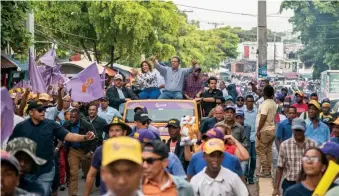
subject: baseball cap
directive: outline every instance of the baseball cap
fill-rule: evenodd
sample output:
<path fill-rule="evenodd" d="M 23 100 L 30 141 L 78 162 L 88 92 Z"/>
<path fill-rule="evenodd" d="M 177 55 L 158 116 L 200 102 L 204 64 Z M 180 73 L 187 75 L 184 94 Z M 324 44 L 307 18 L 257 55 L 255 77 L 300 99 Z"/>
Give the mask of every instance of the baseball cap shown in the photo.
<path fill-rule="evenodd" d="M 325 154 L 331 155 L 332 156 L 336 158 L 339 158 L 339 144 L 337 144 L 333 142 L 326 142 L 321 148 L 322 152 Z"/>
<path fill-rule="evenodd" d="M 240 116 L 244 118 L 244 112 L 240 110 L 237 110 L 236 113 L 235 117 Z"/>
<path fill-rule="evenodd" d="M 299 91 L 295 93 L 295 96 L 300 95 L 298 96 L 304 97 L 304 93 L 303 93 Z"/>
<path fill-rule="evenodd" d="M 155 140 L 154 142 L 150 142 L 146 143 L 142 151 L 151 152 L 160 156 L 162 159 L 167 158 L 168 158 L 169 154 L 169 149 L 167 145 L 163 142 L 159 140 Z M 148 148 L 151 147 L 152 147 L 152 149 Z"/>
<path fill-rule="evenodd" d="M 310 100 L 312 101 L 309 101 L 308 105 L 314 105 L 319 111 L 321 108 L 319 102 L 315 100 Z"/>
<path fill-rule="evenodd" d="M 322 107 L 326 107 L 330 108 L 331 107 L 330 103 L 326 102 L 324 102 L 323 104 L 322 102 Z"/>
<path fill-rule="evenodd" d="M 236 109 L 233 105 L 226 105 L 228 106 L 224 107 L 224 111 L 229 110 L 227 109 L 232 109 L 235 113 Z"/>
<path fill-rule="evenodd" d="M 139 121 L 143 123 L 144 122 L 151 121 L 151 120 L 148 115 L 147 113 L 143 112 L 139 112 L 135 113 L 134 117 L 134 121 Z"/>
<path fill-rule="evenodd" d="M 134 162 L 138 164 L 142 164 L 142 156 L 141 145 L 139 141 L 133 138 L 132 138 L 125 136 L 120 136 L 122 137 L 111 138 L 107 140 L 103 143 L 102 154 L 103 152 L 102 162 L 102 166 L 106 166 L 116 161 L 123 160 L 128 160 Z"/>
<path fill-rule="evenodd" d="M 0 153 L 1 155 L 0 154 L 1 158 L 1 162 L 3 162 L 3 161 L 8 163 L 13 166 L 16 170 L 17 174 L 19 174 L 20 170 L 20 166 L 18 161 L 14 156 L 7 152 L 2 150 Z"/>
<path fill-rule="evenodd" d="M 39 94 L 39 100 L 51 101 L 50 100 L 50 96 L 46 93 L 41 93 L 43 94 Z"/>
<path fill-rule="evenodd" d="M 223 140 L 224 140 L 224 133 L 220 131 L 220 130 L 216 128 L 211 128 L 213 129 L 208 130 L 205 135 L 206 136 L 211 139 L 212 138 L 217 138 Z"/>
<path fill-rule="evenodd" d="M 291 125 L 292 130 L 295 130 L 296 129 L 305 131 L 306 129 L 306 124 L 304 120 L 299 118 L 296 118 L 292 120 L 292 127 Z"/>
<path fill-rule="evenodd" d="M 102 97 L 98 100 L 103 100 L 108 101 L 109 100 L 107 96 L 103 96 L 105 97 Z"/>
<path fill-rule="evenodd" d="M 223 140 L 217 139 L 218 138 L 214 138 L 209 140 L 204 144 L 204 151 L 206 154 L 210 154 L 216 151 L 219 151 L 224 152 L 225 148 Z"/>
<path fill-rule="evenodd" d="M 33 109 L 38 109 L 36 110 L 40 109 L 43 110 L 47 108 L 44 106 L 43 105 L 41 102 L 31 101 L 28 106 L 27 111 L 29 111 Z"/>
<path fill-rule="evenodd" d="M 143 106 L 137 106 L 139 107 L 135 107 L 134 111 L 135 113 L 139 110 L 142 110 L 143 112 L 148 113 L 147 110 L 147 108 Z"/>
<path fill-rule="evenodd" d="M 110 127 L 110 126 L 115 125 L 121 125 L 124 131 L 125 129 L 127 132 L 126 136 L 127 135 L 129 135 L 132 131 L 131 127 L 125 123 L 123 119 L 119 117 L 115 116 L 115 118 L 114 116 L 110 124 L 104 126 L 104 132 L 108 133 L 108 131 Z"/>
<path fill-rule="evenodd" d="M 16 153 L 21 151 L 27 153 L 33 160 L 37 165 L 44 165 L 46 162 L 47 161 L 36 156 L 36 152 L 37 146 L 36 142 L 28 138 L 22 137 L 18 137 L 8 142 L 6 149 L 9 153 L 15 156 Z"/>
<path fill-rule="evenodd" d="M 233 102 L 233 97 L 229 95 L 225 97 L 226 102 L 227 101 L 230 100 Z"/>
<path fill-rule="evenodd" d="M 180 127 L 180 121 L 177 119 L 170 119 L 168 122 L 167 126 L 166 127 L 172 126 L 178 128 Z"/>
<path fill-rule="evenodd" d="M 140 129 L 135 132 L 133 137 L 136 139 L 137 139 L 141 142 L 145 142 L 145 143 L 154 141 L 156 138 L 153 132 L 154 131 L 152 131 L 148 129 Z"/>
<path fill-rule="evenodd" d="M 123 76 L 121 74 L 117 74 L 114 76 L 114 80 L 121 79 L 119 80 L 123 80 Z"/>

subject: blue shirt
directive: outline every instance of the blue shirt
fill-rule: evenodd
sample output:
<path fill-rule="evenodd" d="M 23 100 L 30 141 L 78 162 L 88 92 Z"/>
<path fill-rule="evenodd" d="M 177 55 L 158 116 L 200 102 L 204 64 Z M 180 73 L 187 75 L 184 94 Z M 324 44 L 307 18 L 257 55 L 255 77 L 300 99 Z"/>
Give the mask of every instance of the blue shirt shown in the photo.
<path fill-rule="evenodd" d="M 78 121 L 78 122 L 75 126 L 71 126 L 71 133 L 79 134 L 80 125 L 80 121 Z M 76 149 L 81 147 L 80 143 L 78 142 L 72 142 L 71 145 L 72 143 L 72 148 L 75 148 Z"/>
<path fill-rule="evenodd" d="M 182 91 L 183 89 L 184 81 L 185 77 L 189 75 L 192 72 L 193 68 L 194 67 L 186 68 L 179 68 L 175 70 L 172 69 L 172 67 L 166 67 L 162 65 L 157 62 L 156 64 L 155 62 L 155 67 L 160 73 L 162 77 L 163 75 L 165 82 L 165 90 L 170 91 Z"/>
<path fill-rule="evenodd" d="M 179 159 L 175 154 L 170 152 L 169 154 L 168 161 L 167 171 L 171 174 L 175 176 L 185 176 L 186 178 L 186 174 L 180 160 Z"/>
<path fill-rule="evenodd" d="M 187 171 L 187 175 L 192 176 L 196 175 L 198 173 L 204 169 L 207 165 L 207 164 L 203 157 L 203 152 L 198 152 L 194 154 L 193 155 L 189 163 L 189 165 Z M 224 152 L 224 158 L 221 165 L 226 168 L 232 171 L 240 176 L 242 176 L 244 175 L 241 167 L 240 162 L 238 158 L 226 152 Z"/>
<path fill-rule="evenodd" d="M 317 145 L 321 145 L 322 144 L 330 139 L 330 131 L 328 126 L 322 122 L 320 121 L 318 121 L 318 128 L 317 126 L 314 130 L 313 125 L 313 124 L 308 118 L 306 121 L 306 129 L 305 136 L 317 142 Z"/>
<path fill-rule="evenodd" d="M 276 139 L 281 139 L 279 140 L 284 141 L 292 137 L 292 133 L 291 124 L 289 120 L 288 119 L 284 119 L 286 120 L 281 121 L 278 126 L 276 134 Z"/>
<path fill-rule="evenodd" d="M 250 140 L 251 142 L 255 142 L 256 138 L 256 120 L 257 112 L 257 108 L 254 107 L 252 111 L 249 111 L 246 106 L 244 109 L 244 111 L 245 119 L 244 124 L 246 124 L 250 126 L 251 128 L 250 136 Z"/>
<path fill-rule="evenodd" d="M 334 137 L 330 139 L 330 141 L 335 143 L 339 144 L 339 137 Z"/>
<path fill-rule="evenodd" d="M 105 119 L 108 124 L 111 123 L 112 120 L 114 116 L 116 116 L 122 118 L 121 113 L 120 115 L 119 111 L 112 107 L 108 106 L 104 112 L 100 106 L 98 109 L 98 116 L 104 119 Z"/>

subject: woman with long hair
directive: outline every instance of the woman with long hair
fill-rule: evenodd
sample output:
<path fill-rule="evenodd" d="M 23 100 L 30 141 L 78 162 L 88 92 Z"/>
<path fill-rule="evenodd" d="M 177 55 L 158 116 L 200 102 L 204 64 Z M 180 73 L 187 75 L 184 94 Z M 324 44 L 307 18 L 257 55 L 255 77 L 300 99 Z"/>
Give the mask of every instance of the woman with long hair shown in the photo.
<path fill-rule="evenodd" d="M 328 166 L 328 161 L 325 154 L 318 148 L 314 147 L 313 147 L 306 150 L 303 157 L 302 158 L 302 168 L 298 179 L 298 183 L 288 188 L 284 194 L 284 196 L 312 196 L 313 193 L 320 181 Z M 330 190 L 334 186 L 333 184 L 330 186 Z"/>
<path fill-rule="evenodd" d="M 141 73 L 137 74 L 136 81 L 136 86 L 141 90 L 142 90 L 139 94 L 139 98 L 142 99 L 156 99 L 159 97 L 160 93 L 159 86 L 156 73 L 152 72 L 152 68 L 151 64 L 147 61 L 143 61 L 140 65 L 141 69 Z"/>

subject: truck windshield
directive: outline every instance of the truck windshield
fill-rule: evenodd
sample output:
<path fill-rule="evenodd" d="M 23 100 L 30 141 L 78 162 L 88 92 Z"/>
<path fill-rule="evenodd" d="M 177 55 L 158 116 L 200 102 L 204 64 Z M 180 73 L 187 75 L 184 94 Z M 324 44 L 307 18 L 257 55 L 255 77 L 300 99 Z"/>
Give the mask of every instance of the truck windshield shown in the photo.
<path fill-rule="evenodd" d="M 193 116 L 195 116 L 195 107 L 193 103 L 183 102 L 175 102 L 171 101 L 173 102 L 147 102 L 129 103 L 127 104 L 126 117 L 125 121 L 128 122 L 134 122 L 134 109 L 141 106 L 146 108 L 148 112 L 149 117 L 152 119 L 152 123 L 167 123 L 169 119 L 173 118 L 174 117 L 180 120 L 182 116 L 188 115 Z"/>

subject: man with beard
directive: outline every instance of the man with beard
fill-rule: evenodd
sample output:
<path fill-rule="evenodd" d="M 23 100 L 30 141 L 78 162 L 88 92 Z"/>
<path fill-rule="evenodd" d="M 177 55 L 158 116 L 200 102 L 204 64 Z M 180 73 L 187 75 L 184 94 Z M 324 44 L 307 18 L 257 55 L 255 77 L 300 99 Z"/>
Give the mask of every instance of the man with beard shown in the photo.
<path fill-rule="evenodd" d="M 218 89 L 216 89 L 217 82 L 217 78 L 213 77 L 210 77 L 208 80 L 209 88 L 208 90 L 204 92 L 201 96 L 201 98 L 197 98 L 194 100 L 199 101 L 201 101 L 202 105 L 203 111 L 204 116 L 208 116 L 209 112 L 218 104 L 222 103 L 222 100 L 224 100 L 222 91 Z"/>
<path fill-rule="evenodd" d="M 200 96 L 204 89 L 204 84 L 203 86 L 204 81 L 200 74 L 201 72 L 201 68 L 198 66 L 196 66 L 191 74 L 187 76 L 184 83 L 183 92 L 185 98 L 191 100 L 192 100 L 195 98 L 200 97 Z"/>
<path fill-rule="evenodd" d="M 192 178 L 190 182 L 193 187 L 195 195 L 222 195 L 226 194 L 227 195 L 248 196 L 248 191 L 245 185 L 242 181 L 238 175 L 228 169 L 221 166 L 221 164 L 224 158 L 224 152 L 225 146 L 223 141 L 219 139 L 215 138 L 207 141 L 204 147 L 204 158 L 207 164 L 207 166 L 200 172 Z"/>

